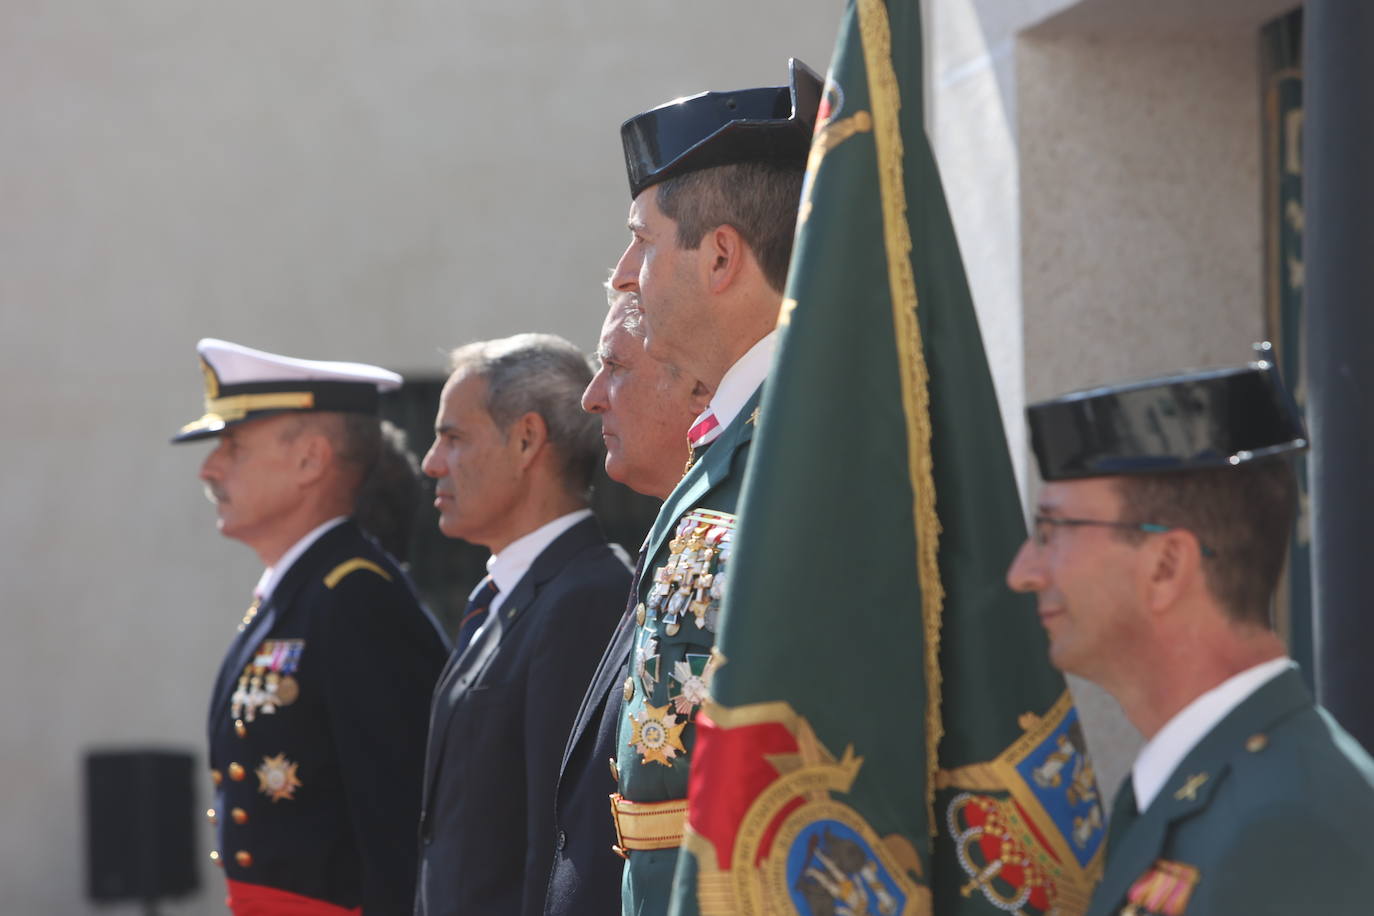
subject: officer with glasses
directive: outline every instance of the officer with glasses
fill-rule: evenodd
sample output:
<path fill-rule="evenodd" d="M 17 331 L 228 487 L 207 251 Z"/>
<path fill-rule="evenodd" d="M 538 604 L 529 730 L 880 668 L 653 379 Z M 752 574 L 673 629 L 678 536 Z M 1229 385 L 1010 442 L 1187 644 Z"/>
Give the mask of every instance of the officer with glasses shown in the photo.
<path fill-rule="evenodd" d="M 1374 817 L 1374 761 L 1312 698 L 1272 626 L 1270 612 L 1296 510 L 1296 482 L 1288 457 L 1308 445 L 1295 408 L 1262 344 L 1258 361 L 1240 368 L 1185 374 L 1073 393 L 1027 408 L 1033 445 L 1043 480 L 1032 532 L 1007 572 L 1014 590 L 1035 593 L 1055 666 L 1095 682 L 1114 696 L 1146 740 L 1116 801 L 1109 831 L 1106 871 L 1088 914 L 1368 913 L 1374 905 L 1374 847 L 1366 836 Z"/>

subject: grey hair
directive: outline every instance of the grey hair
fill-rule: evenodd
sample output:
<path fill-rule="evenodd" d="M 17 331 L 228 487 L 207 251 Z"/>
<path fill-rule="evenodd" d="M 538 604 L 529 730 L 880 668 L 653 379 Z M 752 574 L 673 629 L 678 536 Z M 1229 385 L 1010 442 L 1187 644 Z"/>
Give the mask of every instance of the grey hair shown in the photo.
<path fill-rule="evenodd" d="M 586 356 L 569 341 L 555 335 L 526 333 L 502 339 L 476 342 L 455 349 L 450 356 L 450 371 L 476 374 L 487 383 L 486 410 L 499 430 L 506 434 L 514 421 L 530 412 L 536 413 L 544 420 L 550 444 L 561 459 L 564 482 L 571 493 L 586 494 L 601 456 L 600 418 L 581 411 L 581 395 L 593 376 Z"/>

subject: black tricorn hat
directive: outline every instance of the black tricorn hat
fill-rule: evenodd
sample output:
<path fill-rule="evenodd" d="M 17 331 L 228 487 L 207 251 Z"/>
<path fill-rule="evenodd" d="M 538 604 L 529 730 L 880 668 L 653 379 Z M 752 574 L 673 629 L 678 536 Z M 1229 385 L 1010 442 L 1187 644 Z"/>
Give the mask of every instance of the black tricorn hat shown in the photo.
<path fill-rule="evenodd" d="M 632 200 L 647 188 L 672 177 L 707 168 L 745 162 L 768 162 L 805 168 L 822 92 L 822 81 L 807 65 L 794 58 L 789 60 L 789 85 L 722 92 L 708 92 L 674 100 L 624 121 L 621 132 Z"/>
<path fill-rule="evenodd" d="M 1027 416 L 1042 480 L 1051 481 L 1090 477 L 1239 466 L 1252 460 L 1306 448 L 1308 444 L 1302 420 L 1270 357 L 1270 344 L 1257 344 L 1260 359 L 1246 366 L 1182 374 L 1074 392 L 1027 407 Z"/>

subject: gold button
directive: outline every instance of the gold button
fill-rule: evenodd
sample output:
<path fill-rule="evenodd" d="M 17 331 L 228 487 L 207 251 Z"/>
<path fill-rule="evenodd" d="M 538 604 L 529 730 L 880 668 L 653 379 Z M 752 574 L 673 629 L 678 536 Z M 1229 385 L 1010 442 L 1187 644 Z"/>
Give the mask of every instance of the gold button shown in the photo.
<path fill-rule="evenodd" d="M 680 630 L 680 623 L 675 622 L 669 623 L 665 626 L 665 631 L 669 637 L 677 635 Z"/>
<path fill-rule="evenodd" d="M 231 812 L 231 817 L 235 824 L 240 825 L 240 826 L 246 824 L 249 819 L 247 812 L 243 809 L 238 807 L 234 807 Z"/>
<path fill-rule="evenodd" d="M 213 863 L 222 867 L 223 863 L 220 853 L 216 850 L 212 850 L 209 854 L 209 858 Z"/>
<path fill-rule="evenodd" d="M 241 781 L 245 778 L 246 772 L 244 767 L 240 764 L 236 762 L 232 762 L 228 768 L 228 774 L 231 780 L 237 781 Z"/>
<path fill-rule="evenodd" d="M 222 783 L 222 773 L 217 769 L 212 769 L 210 773 L 213 785 L 217 787 Z"/>
<path fill-rule="evenodd" d="M 238 737 L 241 738 L 245 737 L 247 733 L 246 727 L 242 719 L 236 719 L 234 726 L 235 732 Z"/>
<path fill-rule="evenodd" d="M 632 700 L 634 696 L 634 686 L 633 677 L 628 677 L 625 682 L 623 692 L 624 701 L 628 702 Z"/>
<path fill-rule="evenodd" d="M 253 860 L 253 856 L 247 851 L 241 850 L 235 853 L 235 860 L 239 866 L 246 868 L 251 867 Z"/>
<path fill-rule="evenodd" d="M 645 604 L 641 602 L 638 605 L 636 609 L 636 621 L 638 626 L 643 627 L 646 620 L 646 609 Z"/>
<path fill-rule="evenodd" d="M 210 824 L 218 824 L 217 813 L 214 807 L 206 810 L 206 816 Z"/>
<path fill-rule="evenodd" d="M 617 762 L 615 758 L 609 758 L 609 766 L 612 778 L 618 785 L 620 776 Z"/>
<path fill-rule="evenodd" d="M 1258 753 L 1267 747 L 1268 741 L 1267 735 L 1263 733 L 1256 733 L 1248 738 L 1245 744 L 1246 750 L 1252 753 Z"/>

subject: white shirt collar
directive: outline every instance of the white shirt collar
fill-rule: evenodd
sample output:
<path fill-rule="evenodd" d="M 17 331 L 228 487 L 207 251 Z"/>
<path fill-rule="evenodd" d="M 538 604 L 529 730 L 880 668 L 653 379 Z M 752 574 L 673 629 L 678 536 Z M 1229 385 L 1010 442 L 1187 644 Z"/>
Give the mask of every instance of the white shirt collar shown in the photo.
<path fill-rule="evenodd" d="M 740 412 L 745 404 L 766 378 L 770 369 L 777 340 L 777 331 L 773 330 L 758 341 L 725 372 L 706 410 L 693 424 L 697 423 L 709 413 L 714 414 L 722 430 L 730 425 Z"/>
<path fill-rule="evenodd" d="M 491 614 L 495 613 L 508 595 L 525 575 L 537 557 L 558 537 L 579 522 L 592 515 L 591 509 L 581 509 L 557 518 L 511 542 L 498 554 L 494 554 L 487 559 L 487 571 L 499 589 L 489 608 Z"/>
<path fill-rule="evenodd" d="M 265 569 L 255 589 L 255 594 L 261 602 L 265 602 L 297 559 L 302 555 L 323 535 L 337 525 L 347 520 L 347 516 L 338 516 L 327 521 L 312 530 L 290 547 L 274 565 Z"/>
<path fill-rule="evenodd" d="M 1226 716 L 1262 686 L 1295 664 L 1288 657 L 1280 657 L 1259 664 L 1239 673 L 1198 697 L 1176 714 L 1143 746 L 1132 767 L 1132 778 L 1138 811 L 1144 813 L 1187 754 Z"/>

